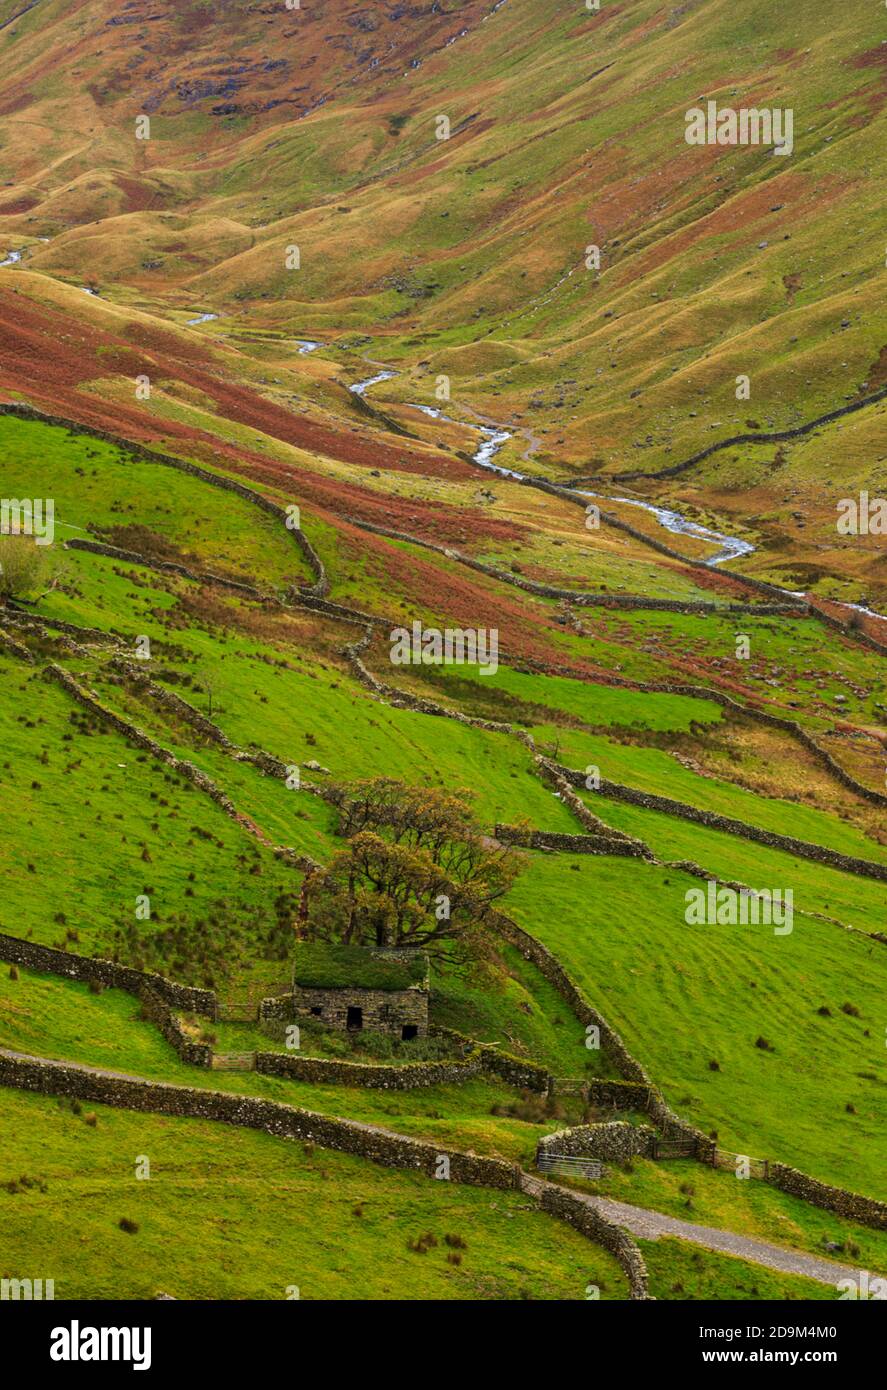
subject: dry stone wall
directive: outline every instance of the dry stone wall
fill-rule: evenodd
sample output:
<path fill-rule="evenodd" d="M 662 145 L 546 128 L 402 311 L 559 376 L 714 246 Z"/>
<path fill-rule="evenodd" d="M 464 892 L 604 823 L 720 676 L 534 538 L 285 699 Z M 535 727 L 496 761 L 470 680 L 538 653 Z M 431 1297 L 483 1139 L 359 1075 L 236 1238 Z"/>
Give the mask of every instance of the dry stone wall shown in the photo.
<path fill-rule="evenodd" d="M 118 673 L 139 693 L 148 694 L 152 699 L 179 719 L 194 728 L 206 739 L 230 751 L 239 751 L 219 727 L 183 698 L 155 682 L 135 663 L 115 656 L 108 663 L 109 669 Z"/>
<path fill-rule="evenodd" d="M 449 1180 L 470 1185 L 526 1192 L 546 1213 L 570 1224 L 588 1239 L 611 1252 L 627 1275 L 632 1299 L 647 1299 L 647 1270 L 639 1249 L 629 1235 L 608 1221 L 571 1192 L 542 1182 L 505 1161 L 439 1147 L 361 1123 L 319 1114 L 269 1100 L 132 1079 L 79 1066 L 19 1056 L 0 1050 L 0 1084 L 45 1094 L 59 1095 L 138 1111 L 208 1119 L 254 1129 L 349 1154 L 389 1167 L 422 1172 L 432 1179 L 439 1175 L 441 1158 L 448 1160 Z"/>
<path fill-rule="evenodd" d="M 825 1184 L 793 1168 L 771 1161 L 768 1165 L 767 1181 L 780 1190 L 816 1206 L 833 1212 L 841 1217 L 880 1229 L 887 1230 L 887 1204 L 843 1189 Z"/>
<path fill-rule="evenodd" d="M 648 1276 L 646 1266 L 638 1246 L 627 1233 L 607 1220 L 577 1194 L 555 1184 L 544 1184 L 539 1195 L 542 1210 L 556 1216 L 571 1225 L 592 1242 L 602 1246 L 613 1254 L 628 1277 L 632 1300 L 644 1300 L 648 1298 Z"/>
<path fill-rule="evenodd" d="M 722 604 L 704 600 L 668 600 L 633 594 L 613 594 L 564 588 L 529 579 L 478 560 L 457 550 L 402 531 L 368 522 L 350 515 L 348 521 L 362 530 L 401 542 L 406 542 L 456 561 L 477 572 L 537 596 L 563 601 L 580 607 L 595 606 L 624 609 L 639 609 L 685 613 L 740 614 L 773 614 L 797 616 L 806 612 L 808 607 L 795 600 L 765 605 L 736 603 Z"/>
<path fill-rule="evenodd" d="M 554 1156 L 587 1157 L 623 1164 L 634 1156 L 651 1157 L 655 1154 L 656 1133 L 654 1129 L 647 1125 L 634 1126 L 621 1120 L 601 1124 L 580 1126 L 556 1132 L 541 1139 L 537 1146 L 537 1157 L 543 1154 Z"/>
<path fill-rule="evenodd" d="M 304 1056 L 294 1052 L 259 1052 L 256 1056 L 256 1071 L 265 1074 L 291 1078 L 311 1083 L 352 1086 L 371 1089 L 409 1090 L 447 1084 L 460 1084 L 478 1075 L 482 1070 L 479 1054 L 462 1060 L 404 1063 L 400 1065 L 382 1064 L 360 1064 L 333 1059 Z"/>
<path fill-rule="evenodd" d="M 578 835 L 556 832 L 538 831 L 498 824 L 495 828 L 495 838 L 502 844 L 547 851 L 583 854 L 618 855 L 633 857 L 643 857 L 643 847 L 626 839 L 592 835 Z"/>
<path fill-rule="evenodd" d="M 466 1055 L 477 1056 L 480 1069 L 519 1089 L 531 1091 L 545 1095 L 554 1089 L 554 1079 L 544 1066 L 522 1057 L 510 1053 L 493 1044 L 481 1043 L 454 1030 L 437 1025 L 430 1025 L 429 1031 L 433 1036 L 446 1037 L 462 1047 Z"/>
<path fill-rule="evenodd" d="M 173 1010 L 153 987 L 145 985 L 140 992 L 143 1016 L 154 1024 L 184 1062 L 199 1067 L 208 1068 L 212 1066 L 213 1051 L 211 1045 L 194 1041 L 189 1035 Z"/>
<path fill-rule="evenodd" d="M 122 989 L 141 998 L 146 989 L 167 1005 L 212 1019 L 217 1018 L 217 997 L 213 991 L 184 985 L 158 975 L 114 962 L 78 955 L 0 933 L 0 959 L 39 973 L 49 973 L 87 983 L 96 983 L 108 988 Z"/>
<path fill-rule="evenodd" d="M 309 1143 L 361 1157 L 389 1167 L 412 1169 L 435 1178 L 441 1157 L 448 1158 L 451 1181 L 508 1190 L 519 1187 L 519 1167 L 501 1160 L 469 1154 L 416 1140 L 360 1122 L 346 1120 L 255 1097 L 135 1079 L 108 1072 L 0 1051 L 0 1085 L 67 1097 L 139 1111 L 194 1118 L 215 1120 Z"/>
<path fill-rule="evenodd" d="M 661 812 L 756 842 L 860 876 L 887 881 L 887 866 L 840 853 L 822 846 L 803 841 L 671 799 L 601 779 L 597 789 L 598 794 L 646 809 Z M 575 786 L 585 786 L 585 778 L 581 772 L 559 767 L 560 773 Z"/>
<path fill-rule="evenodd" d="M 651 1086 L 637 1082 L 594 1079 L 588 1083 L 585 1092 L 587 1103 L 595 1107 L 622 1110 L 648 1111 L 653 1095 Z"/>
<path fill-rule="evenodd" d="M 261 600 L 267 597 L 259 590 L 253 586 L 208 573 L 194 571 L 178 563 L 160 560 L 101 542 L 72 538 L 64 542 L 65 549 L 82 551 L 101 555 L 123 562 L 184 578 L 197 583 L 224 587 L 255 600 Z"/>
<path fill-rule="evenodd" d="M 824 749 L 820 747 L 812 736 L 796 722 L 752 705 L 744 705 L 724 692 L 713 688 L 692 686 L 667 682 L 646 683 L 612 682 L 631 688 L 708 700 L 756 722 L 784 731 L 799 742 L 839 781 L 864 799 L 876 804 L 887 805 L 887 795 L 859 782 L 850 774 Z"/>
<path fill-rule="evenodd" d="M 240 813 L 230 799 L 208 775 L 189 761 L 180 759 L 145 733 L 122 718 L 81 687 L 67 671 L 53 663 L 44 669 L 43 677 L 57 682 L 79 703 L 122 735 L 131 744 L 151 753 L 156 758 L 179 773 L 217 804 L 223 812 L 273 852 L 280 859 L 299 869 L 312 870 L 318 867 L 316 861 L 288 847 L 273 846 L 250 818 Z M 249 759 L 265 770 L 264 763 L 277 763 L 267 755 L 255 755 Z M 304 790 L 314 790 L 304 784 Z"/>
<path fill-rule="evenodd" d="M 876 403 L 887 395 L 887 386 L 877 391 L 796 427 L 777 432 L 744 434 L 733 436 L 715 443 L 682 462 L 651 472 L 640 470 L 631 470 L 612 475 L 613 481 L 621 482 L 635 479 L 652 480 L 677 476 L 719 451 L 739 445 L 785 442 L 805 436 L 823 425 Z"/>

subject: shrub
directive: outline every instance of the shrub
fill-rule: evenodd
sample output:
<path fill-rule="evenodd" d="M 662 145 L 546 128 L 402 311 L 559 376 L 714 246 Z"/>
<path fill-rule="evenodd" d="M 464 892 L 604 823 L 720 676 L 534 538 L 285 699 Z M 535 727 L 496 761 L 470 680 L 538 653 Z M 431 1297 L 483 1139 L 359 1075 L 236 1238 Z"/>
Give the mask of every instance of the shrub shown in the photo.
<path fill-rule="evenodd" d="M 46 548 L 37 545 L 35 540 L 27 535 L 5 534 L 0 537 L 0 597 L 22 597 L 35 594 L 39 590 L 51 585 L 58 568 L 56 557 L 47 555 Z"/>

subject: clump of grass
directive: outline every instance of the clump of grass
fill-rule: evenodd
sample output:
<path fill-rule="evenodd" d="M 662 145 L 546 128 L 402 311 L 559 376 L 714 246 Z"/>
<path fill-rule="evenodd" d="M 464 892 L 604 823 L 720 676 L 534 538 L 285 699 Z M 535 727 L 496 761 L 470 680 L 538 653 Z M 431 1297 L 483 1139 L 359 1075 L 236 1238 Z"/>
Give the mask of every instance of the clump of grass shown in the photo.
<path fill-rule="evenodd" d="M 552 1119 L 563 1119 L 566 1113 L 562 1104 L 558 1099 L 549 1095 L 545 1096 L 524 1090 L 517 1101 L 504 1105 L 498 1103 L 492 1106 L 490 1113 L 499 1117 L 515 1118 L 525 1122 L 537 1124 Z"/>
<path fill-rule="evenodd" d="M 415 1253 L 427 1254 L 430 1249 L 437 1247 L 438 1243 L 437 1239 L 432 1232 L 427 1232 L 413 1240 L 407 1240 L 407 1248 Z"/>
<path fill-rule="evenodd" d="M 452 1249 L 457 1250 L 462 1250 L 467 1248 L 467 1242 L 460 1235 L 452 1233 L 447 1233 L 444 1238 L 445 1244 Z"/>
<path fill-rule="evenodd" d="M 755 1042 L 756 1048 L 769 1052 L 775 1052 L 775 1047 L 767 1039 L 760 1035 L 759 1035 Z"/>
<path fill-rule="evenodd" d="M 841 1006 L 841 1012 L 851 1017 L 860 1017 L 860 1011 L 856 1006 L 849 1002 L 844 1002 Z"/>
<path fill-rule="evenodd" d="M 19 973 L 17 968 L 14 964 L 10 966 L 9 973 L 9 978 L 14 981 L 19 979 Z"/>
<path fill-rule="evenodd" d="M 38 1190 L 44 1194 L 49 1190 L 45 1181 L 23 1174 L 17 1180 L 12 1179 L 3 1185 L 6 1191 L 13 1195 L 25 1191 Z"/>
<path fill-rule="evenodd" d="M 128 1234 L 134 1234 L 138 1232 L 139 1228 L 138 1223 L 126 1217 L 122 1217 L 118 1223 L 119 1229 Z"/>

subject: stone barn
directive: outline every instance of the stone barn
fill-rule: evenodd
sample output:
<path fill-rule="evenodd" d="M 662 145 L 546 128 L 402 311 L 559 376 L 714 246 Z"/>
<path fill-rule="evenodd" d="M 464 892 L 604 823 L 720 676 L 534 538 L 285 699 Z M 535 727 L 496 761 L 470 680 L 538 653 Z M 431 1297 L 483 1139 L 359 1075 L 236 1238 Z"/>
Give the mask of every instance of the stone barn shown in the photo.
<path fill-rule="evenodd" d="M 426 1037 L 428 1029 L 429 968 L 426 953 L 416 950 L 372 949 L 303 943 L 296 948 L 293 978 L 293 1008 L 295 1017 L 313 1017 L 328 1028 L 352 1032 L 367 1031 L 382 1033 L 404 1040 Z"/>

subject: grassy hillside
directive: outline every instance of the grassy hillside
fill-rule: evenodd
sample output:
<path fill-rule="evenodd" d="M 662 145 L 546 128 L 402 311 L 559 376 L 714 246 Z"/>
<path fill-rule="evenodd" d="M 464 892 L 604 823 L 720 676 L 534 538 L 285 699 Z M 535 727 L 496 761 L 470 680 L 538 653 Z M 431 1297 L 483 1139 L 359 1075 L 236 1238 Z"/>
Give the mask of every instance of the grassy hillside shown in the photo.
<path fill-rule="evenodd" d="M 588 1284 L 597 1284 L 601 1298 L 625 1298 L 625 1278 L 613 1259 L 562 1223 L 526 1208 L 520 1196 L 440 1183 L 345 1156 L 222 1125 L 76 1105 L 3 1090 L 0 1153 L 0 1270 L 39 1269 L 55 1281 L 55 1298 L 116 1298 L 123 1286 L 130 1297 L 151 1299 L 160 1291 L 181 1299 L 423 1300 L 428 1299 L 585 1299 Z M 150 1179 L 136 1179 L 136 1154 L 149 1159 Z M 426 1250 L 414 1248 L 429 1232 L 433 1239 Z"/>
<path fill-rule="evenodd" d="M 633 836 L 643 856 L 530 850 L 502 907 L 541 943 L 616 1029 L 678 1115 L 736 1149 L 882 1199 L 884 886 L 876 874 L 818 862 L 816 847 L 885 866 L 887 575 L 883 535 L 838 533 L 837 502 L 884 495 L 884 345 L 875 309 L 884 271 L 876 189 L 882 184 L 881 33 L 873 5 L 707 1 L 669 11 L 643 0 L 588 9 L 522 0 L 302 6 L 0 0 L 0 501 L 51 499 L 56 533 L 26 582 L 0 536 L 1 932 L 218 990 L 221 1017 L 187 1022 L 230 1053 L 282 1045 L 259 1030 L 258 1000 L 289 989 L 305 879 L 347 847 L 329 789 L 379 777 L 458 795 L 492 854 L 497 823 L 561 835 L 597 833 L 538 759 L 813 845 L 813 858 L 579 787 L 600 828 Z M 145 1119 L 159 1146 L 156 1186 L 131 1182 L 135 1117 L 102 1110 L 95 1127 L 63 1105 L 6 1092 L 0 1266 L 57 1249 L 74 1296 L 280 1297 L 289 1282 L 314 1298 L 584 1298 L 587 1282 L 624 1299 L 626 1282 L 603 1252 L 514 1199 L 453 1191 L 315 1151 L 281 1178 L 279 1143 L 206 1125 Z M 486 928 L 480 965 L 431 951 L 430 1024 L 540 1065 L 560 1081 L 547 1097 L 486 1071 L 464 1083 L 396 1091 L 188 1067 L 130 995 L 2 966 L 0 1046 L 166 1080 L 276 1098 L 533 1167 L 537 1141 L 558 1126 L 613 1119 L 579 1084 L 619 1075 L 616 1057 L 592 1049 L 564 989 Z M 847 1259 L 884 1265 L 880 1238 L 757 1185 L 752 1196 L 691 1161 L 609 1170 L 602 1191 L 808 1251 L 837 1236 Z M 814 1297 L 806 1284 L 662 1241 L 645 1249 L 657 1298 Z M 793 933 L 686 924 L 687 861 L 719 880 L 794 892 Z M 710 100 L 720 108 L 792 111 L 793 148 L 686 142 L 685 112 Z M 397 664 L 394 634 L 413 625 L 494 639 L 493 672 L 467 664 Z M 359 1042 L 311 1021 L 306 1049 L 327 1058 L 410 1060 L 409 1040 Z M 164 1253 L 171 1231 L 191 1233 L 175 1283 Z M 442 1237 L 471 1226 L 461 1265 Z M 431 1033 L 428 1056 L 456 1047 Z"/>
<path fill-rule="evenodd" d="M 553 950 L 665 1090 L 672 1105 L 731 1150 L 786 1162 L 830 1181 L 877 1194 L 882 1186 L 873 1161 L 877 1135 L 884 1122 L 884 1068 L 879 1023 L 885 966 L 882 947 L 833 924 L 797 914 L 791 935 L 776 937 L 768 927 L 687 926 L 685 892 L 699 883 L 682 872 L 618 859 L 538 858 L 509 896 L 515 918 Z M 821 1057 L 824 1070 L 809 1068 L 809 1058 Z M 779 1101 L 788 1092 L 792 1098 L 790 1110 Z"/>

